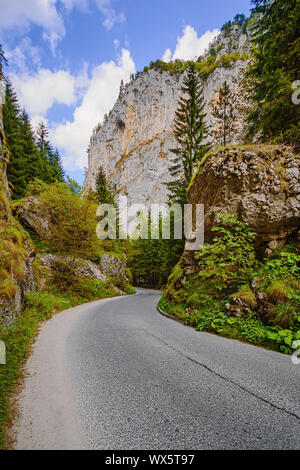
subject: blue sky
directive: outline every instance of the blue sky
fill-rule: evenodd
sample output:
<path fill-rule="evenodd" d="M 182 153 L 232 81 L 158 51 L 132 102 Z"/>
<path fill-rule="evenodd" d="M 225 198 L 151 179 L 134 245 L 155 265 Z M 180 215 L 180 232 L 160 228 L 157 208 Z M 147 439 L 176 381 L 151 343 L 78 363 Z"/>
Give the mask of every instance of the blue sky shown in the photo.
<path fill-rule="evenodd" d="M 131 73 L 140 70 L 151 61 L 163 57 L 167 60 L 178 58 L 186 59 L 200 55 L 224 23 L 239 13 L 249 14 L 251 0 L 44 0 L 0 0 L 0 41 L 3 45 L 9 62 L 7 72 L 13 81 L 21 103 L 29 113 L 35 126 L 42 119 L 48 125 L 53 143 L 59 148 L 67 174 L 81 182 L 87 162 L 86 150 L 92 130 L 113 105 L 118 94 L 121 79 L 127 82 Z"/>

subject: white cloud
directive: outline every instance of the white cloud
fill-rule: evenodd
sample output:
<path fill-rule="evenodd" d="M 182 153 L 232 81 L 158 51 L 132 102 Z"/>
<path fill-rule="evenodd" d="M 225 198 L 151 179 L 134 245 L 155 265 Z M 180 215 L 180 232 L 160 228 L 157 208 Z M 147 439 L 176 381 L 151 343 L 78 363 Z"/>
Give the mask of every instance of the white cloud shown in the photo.
<path fill-rule="evenodd" d="M 167 48 L 169 49 L 166 49 L 164 55 L 163 53 L 162 59 L 163 61 L 168 62 L 170 61 L 172 57 L 172 53 L 171 49 Z"/>
<path fill-rule="evenodd" d="M 74 77 L 69 72 L 63 71 L 52 72 L 48 69 L 40 69 L 34 76 L 26 75 L 22 76 L 12 75 L 11 78 L 16 89 L 21 103 L 33 118 L 36 120 L 36 116 L 44 116 L 54 103 L 64 104 L 69 106 L 76 103 L 76 82 Z"/>
<path fill-rule="evenodd" d="M 0 0 L 0 28 L 4 29 L 21 28 L 28 29 L 31 23 L 41 26 L 44 30 L 43 37 L 49 41 L 53 52 L 57 43 L 65 34 L 65 29 L 63 21 L 56 8 L 56 0 Z"/>
<path fill-rule="evenodd" d="M 39 48 L 32 45 L 31 39 L 28 37 L 24 37 L 18 45 L 11 51 L 5 43 L 4 48 L 6 57 L 9 63 L 13 63 L 14 69 L 18 70 L 18 73 L 24 74 L 28 72 L 28 68 L 29 64 L 39 67 L 41 62 L 41 52 Z"/>
<path fill-rule="evenodd" d="M 123 23 L 126 19 L 124 13 L 116 11 L 112 6 L 113 0 L 0 0 L 0 29 L 7 30 L 19 28 L 28 30 L 31 24 L 37 25 L 43 28 L 43 39 L 48 41 L 54 55 L 57 44 L 65 35 L 66 31 L 62 14 L 57 8 L 59 4 L 65 7 L 64 12 L 69 12 L 74 8 L 87 12 L 90 3 L 94 3 L 103 16 L 103 25 L 108 31 L 117 23 Z"/>
<path fill-rule="evenodd" d="M 103 24 L 107 30 L 111 30 L 115 23 L 122 23 L 126 21 L 126 18 L 123 12 L 118 13 L 112 6 L 112 0 L 96 0 L 97 8 L 98 6 L 99 11 L 103 14 L 104 18 Z"/>
<path fill-rule="evenodd" d="M 188 25 L 183 29 L 183 35 L 177 38 L 177 42 L 175 50 L 172 56 L 171 49 L 166 49 L 162 59 L 167 62 L 171 60 L 178 59 L 188 60 L 196 58 L 203 54 L 213 40 L 220 32 L 217 28 L 212 31 L 207 31 L 201 36 L 199 38 L 197 32 L 192 26 Z"/>
<path fill-rule="evenodd" d="M 79 168 L 83 169 L 87 164 L 87 158 L 86 151 L 92 131 L 96 124 L 103 120 L 104 114 L 108 112 L 114 104 L 117 98 L 121 79 L 125 82 L 129 81 L 130 74 L 135 72 L 135 65 L 128 50 L 122 48 L 122 54 L 117 63 L 113 61 L 105 62 L 94 68 L 89 84 L 81 104 L 75 109 L 72 122 L 68 121 L 53 127 L 51 134 L 52 141 L 58 147 L 63 150 L 65 156 L 63 160 L 65 168 L 69 170 L 73 170 Z"/>

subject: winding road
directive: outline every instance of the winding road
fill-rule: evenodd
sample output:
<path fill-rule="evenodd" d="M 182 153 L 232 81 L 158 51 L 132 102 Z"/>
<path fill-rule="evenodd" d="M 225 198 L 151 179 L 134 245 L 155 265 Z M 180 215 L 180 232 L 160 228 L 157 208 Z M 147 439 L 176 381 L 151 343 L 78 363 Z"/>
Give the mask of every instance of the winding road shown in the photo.
<path fill-rule="evenodd" d="M 42 326 L 31 356 L 27 362 L 27 374 L 24 387 L 18 399 L 20 415 L 12 430 L 15 441 L 15 449 L 199 449 L 300 449 L 300 365 L 294 365 L 289 356 L 195 330 L 163 316 L 155 309 L 160 295 L 157 291 L 139 289 L 137 295 L 98 301 L 71 309 L 56 315 Z"/>

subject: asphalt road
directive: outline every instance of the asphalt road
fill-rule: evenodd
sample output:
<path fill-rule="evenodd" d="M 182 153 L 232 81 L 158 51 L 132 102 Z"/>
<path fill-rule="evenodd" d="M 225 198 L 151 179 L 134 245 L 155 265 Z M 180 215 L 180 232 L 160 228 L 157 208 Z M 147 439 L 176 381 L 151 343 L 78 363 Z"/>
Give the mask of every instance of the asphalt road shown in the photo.
<path fill-rule="evenodd" d="M 20 419 L 13 429 L 16 449 L 186 449 L 300 449 L 300 365 L 294 365 L 289 356 L 195 330 L 161 315 L 156 309 L 159 292 L 140 289 L 138 295 L 95 302 L 69 310 L 55 316 L 43 326 L 27 365 L 28 373 L 24 389 L 19 399 Z"/>

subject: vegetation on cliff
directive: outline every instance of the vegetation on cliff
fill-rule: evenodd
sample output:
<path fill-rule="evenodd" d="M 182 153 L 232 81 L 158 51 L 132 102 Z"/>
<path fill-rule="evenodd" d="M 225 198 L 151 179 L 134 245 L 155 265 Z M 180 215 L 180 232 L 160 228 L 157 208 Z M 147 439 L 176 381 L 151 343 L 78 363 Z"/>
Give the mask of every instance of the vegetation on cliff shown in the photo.
<path fill-rule="evenodd" d="M 186 275 L 180 262 L 170 276 L 160 303 L 162 309 L 187 324 L 193 326 L 199 331 L 207 331 L 276 349 L 284 353 L 292 353 L 293 343 L 300 341 L 300 256 L 295 244 L 286 245 L 281 251 L 276 251 L 271 259 L 257 260 L 254 243 L 255 233 L 235 216 L 219 213 L 218 223 L 213 229 L 215 236 L 213 242 L 205 245 L 196 255 L 198 267 L 195 273 Z"/>
<path fill-rule="evenodd" d="M 298 0 L 277 0 L 273 1 L 255 0 L 255 17 L 252 56 L 248 74 L 250 90 L 253 103 L 253 109 L 249 116 L 249 134 L 250 138 L 258 134 L 262 140 L 288 143 L 300 149 L 300 107 L 295 105 L 291 99 L 294 91 L 293 84 L 300 79 L 299 61 L 300 51 L 300 6 Z"/>

